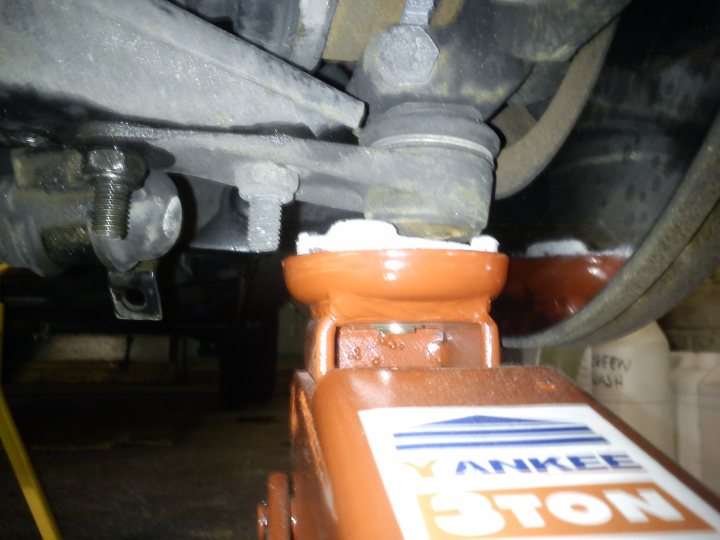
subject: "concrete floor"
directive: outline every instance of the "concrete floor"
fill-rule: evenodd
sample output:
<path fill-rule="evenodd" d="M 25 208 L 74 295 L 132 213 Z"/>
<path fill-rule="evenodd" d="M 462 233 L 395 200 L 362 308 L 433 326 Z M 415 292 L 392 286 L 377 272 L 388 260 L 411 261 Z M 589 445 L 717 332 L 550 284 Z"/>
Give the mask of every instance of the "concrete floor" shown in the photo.
<path fill-rule="evenodd" d="M 229 412 L 219 410 L 215 393 L 210 389 L 200 391 L 111 389 L 108 393 L 96 387 L 82 391 L 37 394 L 37 389 L 10 390 L 9 399 L 16 421 L 53 506 L 64 538 L 73 540 L 94 539 L 132 540 L 195 539 L 220 540 L 256 538 L 255 505 L 264 496 L 266 474 L 272 470 L 288 470 L 290 449 L 287 423 L 288 395 L 277 396 L 270 404 Z M 0 451 L 0 540 L 39 538 L 4 453 Z"/>

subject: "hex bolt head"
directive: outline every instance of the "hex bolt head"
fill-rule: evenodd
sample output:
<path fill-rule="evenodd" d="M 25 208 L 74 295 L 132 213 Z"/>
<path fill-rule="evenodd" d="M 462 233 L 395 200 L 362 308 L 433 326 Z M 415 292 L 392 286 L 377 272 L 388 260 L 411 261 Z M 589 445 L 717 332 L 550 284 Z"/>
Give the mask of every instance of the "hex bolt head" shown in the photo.
<path fill-rule="evenodd" d="M 376 68 L 378 75 L 388 83 L 402 85 L 411 85 L 422 84 L 428 81 L 432 74 L 439 55 L 439 49 L 423 27 L 411 25 L 395 25 L 387 28 L 374 37 L 369 45 L 364 58 L 365 68 L 373 72 L 372 66 Z"/>
<path fill-rule="evenodd" d="M 299 184 L 298 175 L 289 169 L 272 163 L 257 163 L 239 170 L 236 177 L 239 195 L 249 203 L 248 220 L 248 243 L 251 251 L 258 252 L 276 251 L 279 246 L 281 223 L 282 205 L 292 201 Z"/>
<path fill-rule="evenodd" d="M 146 164 L 140 155 L 130 152 L 124 152 L 115 148 L 92 149 L 87 153 L 84 173 L 86 180 L 94 186 L 94 205 L 92 217 L 92 232 L 99 237 L 113 239 L 123 239 L 127 237 L 130 208 L 130 199 L 133 191 L 141 186 L 146 170 Z"/>

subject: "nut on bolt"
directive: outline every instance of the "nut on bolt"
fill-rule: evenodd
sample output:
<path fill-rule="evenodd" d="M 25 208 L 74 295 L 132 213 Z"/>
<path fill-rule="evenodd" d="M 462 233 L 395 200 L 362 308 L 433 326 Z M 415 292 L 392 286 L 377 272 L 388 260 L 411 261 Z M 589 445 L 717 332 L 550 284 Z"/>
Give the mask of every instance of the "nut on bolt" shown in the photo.
<path fill-rule="evenodd" d="M 414 25 L 395 25 L 387 28 L 371 39 L 364 57 L 365 66 L 366 70 L 371 71 L 374 63 L 378 74 L 386 83 L 401 85 L 423 84 L 429 80 L 433 72 L 439 53 L 438 47 L 423 27 Z"/>
<path fill-rule="evenodd" d="M 245 167 L 238 171 L 236 178 L 236 183 L 240 197 L 249 202 L 248 219 L 248 243 L 251 251 L 260 252 L 274 251 L 278 248 L 280 235 L 282 206 L 292 201 L 299 185 L 298 175 L 293 171 L 282 166 L 267 162 L 262 162 Z"/>
<path fill-rule="evenodd" d="M 101 148 L 91 150 L 87 153 L 84 174 L 86 180 L 94 186 L 94 205 L 92 219 L 92 229 L 94 234 L 99 237 L 114 239 L 123 239 L 127 236 L 129 219 L 130 203 L 132 192 L 141 186 L 146 172 L 146 165 L 142 157 L 136 153 L 123 151 L 116 148 Z"/>

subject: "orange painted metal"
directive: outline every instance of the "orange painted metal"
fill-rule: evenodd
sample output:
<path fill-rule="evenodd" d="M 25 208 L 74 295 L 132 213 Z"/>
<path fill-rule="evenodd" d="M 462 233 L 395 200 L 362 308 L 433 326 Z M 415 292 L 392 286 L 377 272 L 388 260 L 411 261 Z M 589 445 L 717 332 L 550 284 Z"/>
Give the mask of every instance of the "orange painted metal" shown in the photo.
<path fill-rule="evenodd" d="M 296 299 L 311 306 L 313 320 L 307 355 L 307 369 L 316 381 L 337 366 L 336 345 L 337 327 L 363 324 L 404 323 L 469 323 L 473 325 L 481 345 L 474 353 L 477 367 L 499 366 L 500 348 L 497 328 L 489 314 L 490 300 L 498 295 L 504 285 L 508 262 L 506 255 L 494 253 L 448 250 L 415 250 L 409 249 L 310 254 L 288 258 L 284 263 L 285 278 L 289 290 Z M 343 368 L 355 365 L 350 354 L 343 352 Z M 427 367 L 438 367 L 434 360 L 426 360 Z M 378 358 L 369 351 L 365 358 Z M 411 358 L 407 353 L 399 358 Z"/>
<path fill-rule="evenodd" d="M 623 257 L 608 255 L 584 255 L 582 256 L 564 256 L 529 258 L 513 258 L 510 262 L 506 287 L 494 306 L 495 314 L 504 335 L 520 335 L 540 331 L 560 322 L 578 311 L 594 298 L 622 267 L 627 260 Z"/>
<path fill-rule="evenodd" d="M 268 479 L 267 502 L 258 504 L 258 537 L 262 540 L 291 540 L 291 523 L 290 498 L 288 478 L 285 473 L 276 472 L 270 474 Z"/>
<path fill-rule="evenodd" d="M 294 384 L 293 411 L 301 425 L 294 438 L 294 493 L 295 540 L 308 540 L 321 538 L 351 540 L 381 539 L 400 540 L 402 536 L 363 429 L 358 412 L 363 410 L 388 407 L 420 407 L 557 404 L 589 404 L 662 465 L 710 504 L 720 509 L 720 501 L 660 452 L 656 450 L 554 368 L 546 367 L 501 367 L 494 369 L 445 368 L 441 369 L 338 369 L 329 373 L 317 384 L 306 373 L 297 374 Z"/>
<path fill-rule="evenodd" d="M 545 367 L 499 367 L 499 343 L 496 327 L 489 315 L 490 302 L 503 287 L 508 261 L 505 256 L 492 253 L 427 250 L 324 253 L 292 257 L 284 263 L 287 286 L 295 298 L 311 306 L 314 319 L 309 326 L 306 359 L 307 370 L 296 373 L 292 386 L 290 427 L 293 447 L 292 495 L 290 507 L 294 540 L 336 539 L 349 540 L 385 539 L 399 540 L 402 536 L 360 419 L 359 411 L 387 407 L 422 407 L 588 403 L 710 504 L 719 505 L 713 496 L 554 369 Z"/>
<path fill-rule="evenodd" d="M 382 368 L 415 368 L 430 376 L 435 368 L 471 367 L 478 368 L 497 367 L 501 358 L 497 327 L 489 315 L 490 300 L 498 295 L 504 285 L 508 259 L 503 254 L 448 250 L 383 250 L 315 254 L 292 257 L 284 262 L 286 284 L 296 299 L 311 306 L 313 320 L 309 326 L 306 354 L 307 372 L 297 373 L 292 387 L 291 410 L 291 433 L 293 444 L 293 537 L 297 539 L 334 538 L 399 538 L 399 531 L 357 418 L 352 418 L 345 427 L 328 415 L 326 400 L 315 401 L 315 391 L 334 388 L 335 373 L 350 376 L 359 372 L 386 373 Z M 356 472 L 366 479 L 357 493 L 336 452 L 360 459 Z M 379 397 L 392 390 L 381 385 L 370 393 Z M 388 329 L 394 322 L 410 329 L 393 332 Z M 407 390 L 414 394 L 423 393 L 421 385 Z"/>
<path fill-rule="evenodd" d="M 308 372 L 297 372 L 292 385 L 291 402 L 292 473 L 293 495 L 291 505 L 293 520 L 293 539 L 298 540 L 327 539 L 338 538 L 337 527 L 338 516 L 335 507 L 335 499 L 333 482 L 328 473 L 326 463 L 327 449 L 323 449 L 319 439 L 312 406 L 314 393 L 317 385 Z M 336 437 L 344 437 L 344 429 L 336 433 Z"/>
<path fill-rule="evenodd" d="M 482 351 L 485 346 L 482 334 L 474 323 L 429 323 L 399 334 L 394 334 L 370 326 L 340 327 L 337 333 L 337 368 L 361 367 L 478 367 L 478 351 Z"/>

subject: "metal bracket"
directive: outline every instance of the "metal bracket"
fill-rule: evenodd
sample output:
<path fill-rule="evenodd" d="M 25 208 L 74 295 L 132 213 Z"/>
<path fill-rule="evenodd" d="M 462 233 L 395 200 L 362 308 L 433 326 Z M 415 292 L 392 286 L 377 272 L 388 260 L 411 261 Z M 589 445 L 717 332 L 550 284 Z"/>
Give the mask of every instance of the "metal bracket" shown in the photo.
<path fill-rule="evenodd" d="M 117 318 L 125 320 L 151 320 L 158 321 L 162 319 L 162 309 L 161 300 L 156 278 L 157 261 L 144 261 L 131 271 L 125 272 L 108 271 L 109 289 Z"/>

